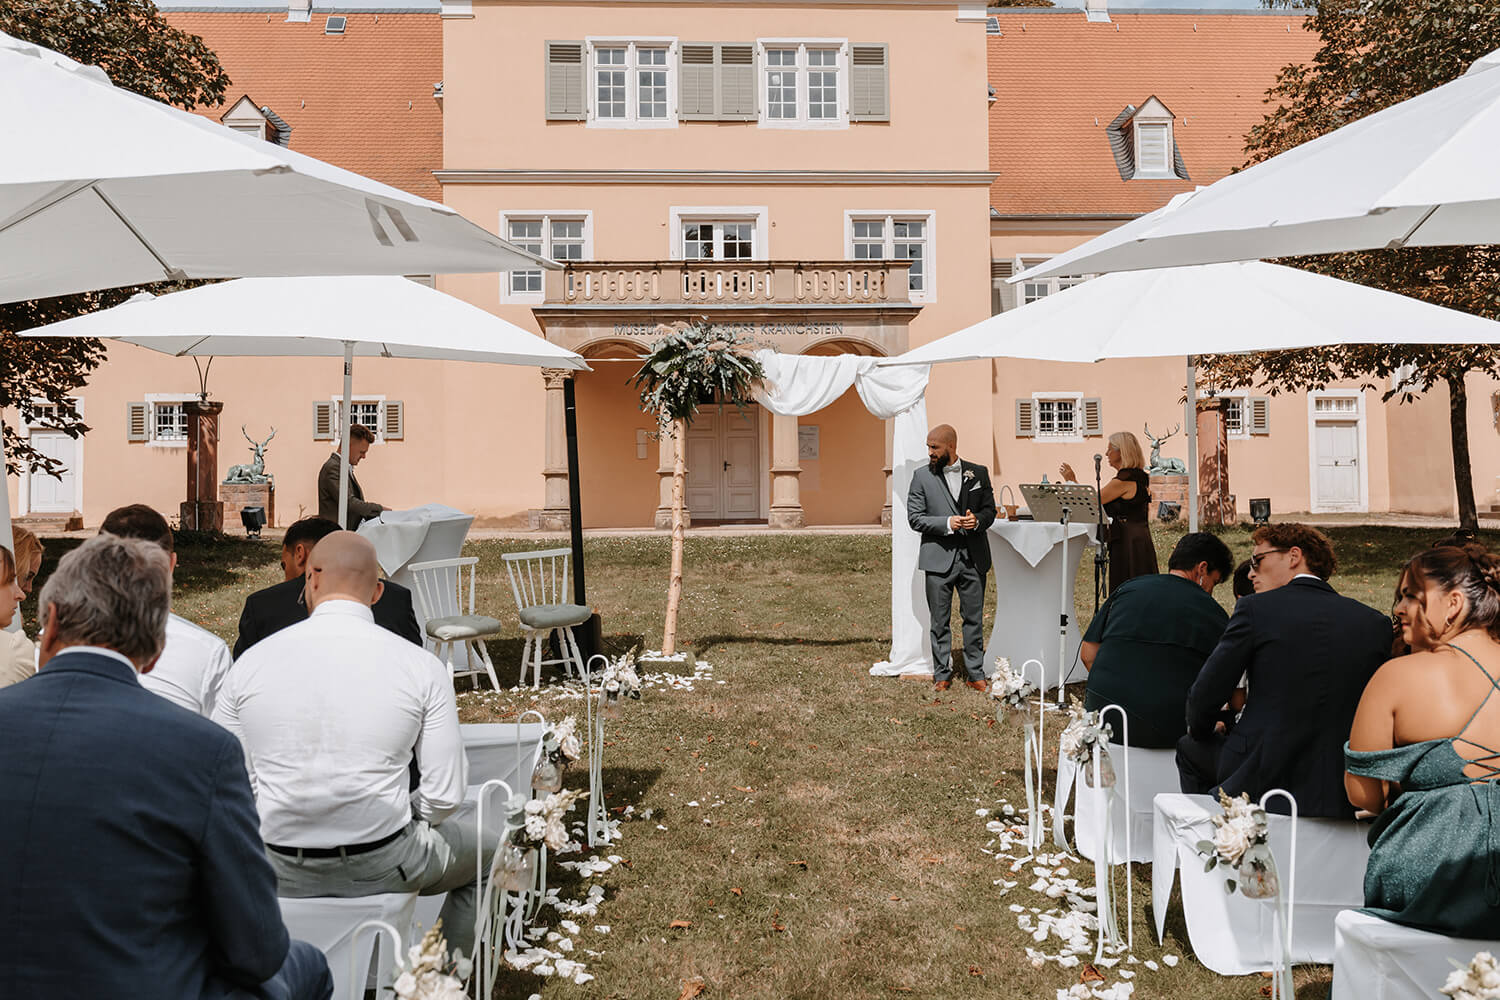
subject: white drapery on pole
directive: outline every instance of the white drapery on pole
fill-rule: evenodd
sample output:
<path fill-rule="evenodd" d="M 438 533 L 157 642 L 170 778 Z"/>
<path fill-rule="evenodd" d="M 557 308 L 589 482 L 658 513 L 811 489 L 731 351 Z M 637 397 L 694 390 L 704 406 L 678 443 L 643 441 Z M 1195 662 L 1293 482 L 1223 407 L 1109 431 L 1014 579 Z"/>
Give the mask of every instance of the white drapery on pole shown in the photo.
<path fill-rule="evenodd" d="M 874 675 L 932 674 L 928 635 L 930 623 L 921 575 L 916 568 L 921 537 L 909 527 L 905 500 L 914 470 L 926 462 L 927 417 L 925 403 L 929 366 L 876 367 L 877 358 L 852 355 L 825 356 L 785 355 L 763 349 L 755 354 L 767 373 L 765 385 L 755 394 L 758 402 L 772 412 L 784 416 L 804 416 L 830 405 L 853 385 L 867 408 L 877 419 L 894 419 L 892 483 L 892 588 L 891 593 L 892 643 L 888 660 L 873 665 L 869 671 Z"/>

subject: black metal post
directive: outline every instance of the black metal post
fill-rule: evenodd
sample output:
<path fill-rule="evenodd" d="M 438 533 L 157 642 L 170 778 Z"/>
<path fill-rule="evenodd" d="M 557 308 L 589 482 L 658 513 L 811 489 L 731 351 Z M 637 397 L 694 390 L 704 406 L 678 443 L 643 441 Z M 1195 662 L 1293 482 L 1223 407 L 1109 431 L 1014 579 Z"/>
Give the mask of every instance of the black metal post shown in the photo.
<path fill-rule="evenodd" d="M 563 382 L 570 513 L 570 540 L 572 553 L 574 604 L 587 606 L 581 506 L 581 486 L 579 477 L 578 435 L 574 376 L 570 375 Z M 575 637 L 585 660 L 603 651 L 601 619 L 595 613 L 586 624 L 575 629 Z"/>

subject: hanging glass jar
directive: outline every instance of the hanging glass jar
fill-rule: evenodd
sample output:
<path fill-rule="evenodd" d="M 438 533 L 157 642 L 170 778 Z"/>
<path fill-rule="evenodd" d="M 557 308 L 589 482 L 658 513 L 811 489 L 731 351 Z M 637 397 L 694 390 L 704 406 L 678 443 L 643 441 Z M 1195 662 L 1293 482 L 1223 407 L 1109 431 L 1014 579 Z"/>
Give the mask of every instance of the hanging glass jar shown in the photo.
<path fill-rule="evenodd" d="M 1279 878 L 1271 852 L 1267 844 L 1256 844 L 1245 851 L 1237 869 L 1237 879 L 1240 890 L 1248 899 L 1271 899 L 1279 895 Z"/>
<path fill-rule="evenodd" d="M 1024 727 L 1031 722 L 1032 714 L 1032 706 L 1030 700 L 1022 700 L 1019 705 L 1014 705 L 1003 699 L 996 699 L 995 715 L 997 722 L 1002 724 L 1011 723 Z"/>
<path fill-rule="evenodd" d="M 601 709 L 605 718 L 616 719 L 622 715 L 623 701 L 619 689 L 610 690 L 606 689 L 604 693 Z"/>
<path fill-rule="evenodd" d="M 524 849 L 514 844 L 508 844 L 503 848 L 499 866 L 500 885 L 507 892 L 524 892 L 530 889 L 534 880 L 536 851 Z"/>
<path fill-rule="evenodd" d="M 534 771 L 532 779 L 532 787 L 535 791 L 547 794 L 555 793 L 561 791 L 563 780 L 562 770 L 550 756 L 544 756 L 537 765 Z"/>
<path fill-rule="evenodd" d="M 1105 788 L 1113 788 L 1116 783 L 1116 774 L 1109 751 L 1102 745 L 1098 746 L 1098 787 L 1095 783 L 1095 770 L 1092 758 L 1082 767 L 1084 784 L 1090 788 L 1100 787 Z"/>

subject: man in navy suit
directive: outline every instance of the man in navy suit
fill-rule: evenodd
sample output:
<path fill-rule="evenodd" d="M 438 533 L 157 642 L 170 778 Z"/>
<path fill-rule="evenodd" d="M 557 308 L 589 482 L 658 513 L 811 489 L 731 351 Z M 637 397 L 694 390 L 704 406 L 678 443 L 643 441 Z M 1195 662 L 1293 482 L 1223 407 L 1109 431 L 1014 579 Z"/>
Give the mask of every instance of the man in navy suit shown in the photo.
<path fill-rule="evenodd" d="M 983 692 L 987 689 L 983 664 L 982 617 L 987 575 L 992 563 L 986 534 L 996 517 L 995 499 L 986 467 L 958 459 L 956 429 L 940 424 L 928 434 L 929 467 L 915 470 L 906 503 L 909 525 L 922 536 L 918 566 L 925 574 L 925 594 L 931 618 L 931 636 L 935 689 L 942 692 L 952 685 L 950 606 L 955 589 L 958 593 L 963 625 L 964 662 L 967 686 Z"/>
<path fill-rule="evenodd" d="M 1337 565 L 1329 538 L 1315 529 L 1295 522 L 1263 526 L 1253 533 L 1252 565 L 1258 592 L 1240 599 L 1224 633 L 1189 690 L 1186 709 L 1188 732 L 1178 743 L 1177 756 L 1182 792 L 1211 793 L 1219 787 L 1232 796 L 1247 792 L 1253 802 L 1271 788 L 1284 788 L 1294 796 L 1301 816 L 1351 818 L 1355 815 L 1344 788 L 1344 747 L 1363 688 L 1391 651 L 1390 619 L 1359 601 L 1339 595 L 1327 582 Z M 1226 737 L 1215 732 L 1221 710 L 1246 673 L 1249 691 L 1241 717 Z M 1289 811 L 1279 797 L 1267 805 L 1273 812 Z"/>
<path fill-rule="evenodd" d="M 64 557 L 41 594 L 40 673 L 0 692 L 0 732 L 6 734 L 0 769 L 0 997 L 132 1000 L 329 1000 L 333 986 L 323 954 L 306 943 L 290 941 L 281 916 L 239 741 L 221 727 L 142 688 L 137 675 L 150 670 L 164 646 L 171 585 L 167 552 L 152 542 L 100 534 Z"/>

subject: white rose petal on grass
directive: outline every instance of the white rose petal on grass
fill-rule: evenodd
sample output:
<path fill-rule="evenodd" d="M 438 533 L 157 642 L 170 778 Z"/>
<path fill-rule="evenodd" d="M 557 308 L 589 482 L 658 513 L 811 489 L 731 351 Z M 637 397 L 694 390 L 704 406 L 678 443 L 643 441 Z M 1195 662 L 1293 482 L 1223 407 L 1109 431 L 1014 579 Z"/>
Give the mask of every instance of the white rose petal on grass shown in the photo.
<path fill-rule="evenodd" d="M 1179 957 L 1173 954 L 1163 955 L 1162 962 L 1169 967 L 1176 967 L 1179 961 Z"/>
<path fill-rule="evenodd" d="M 1153 971 L 1157 971 L 1159 968 L 1158 964 L 1153 960 L 1147 960 L 1144 964 L 1147 969 Z"/>

